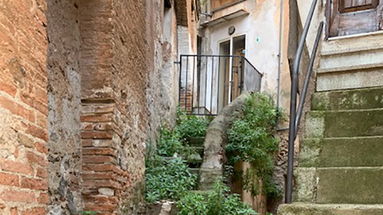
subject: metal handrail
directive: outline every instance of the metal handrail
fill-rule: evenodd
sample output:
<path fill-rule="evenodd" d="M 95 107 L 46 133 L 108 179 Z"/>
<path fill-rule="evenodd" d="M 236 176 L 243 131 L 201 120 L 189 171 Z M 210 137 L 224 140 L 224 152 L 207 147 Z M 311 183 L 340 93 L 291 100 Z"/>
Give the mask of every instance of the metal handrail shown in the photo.
<path fill-rule="evenodd" d="M 315 41 L 306 75 L 300 100 L 297 111 L 298 84 L 299 73 L 302 56 L 308 33 L 316 7 L 318 0 L 313 0 L 301 37 L 298 46 L 294 61 L 292 76 L 291 90 L 290 107 L 289 133 L 288 150 L 288 158 L 287 179 L 285 193 L 285 203 L 289 204 L 292 202 L 293 184 L 294 156 L 294 145 L 297 135 L 299 127 L 299 123 L 302 115 L 305 101 L 314 64 L 315 58 L 323 30 L 324 23 L 322 21 L 319 26 Z"/>
<path fill-rule="evenodd" d="M 217 115 L 222 108 L 227 104 L 224 102 L 230 102 L 234 99 L 230 92 L 232 92 L 234 72 L 238 75 L 236 80 L 238 81 L 236 87 L 238 87 L 237 92 L 241 93 L 244 91 L 259 91 L 261 87 L 261 82 L 263 74 L 257 70 L 255 66 L 247 59 L 243 56 L 237 55 L 210 55 L 188 54 L 181 54 L 180 56 L 179 67 L 179 90 L 178 94 L 180 108 L 185 110 L 188 114 L 197 115 L 208 115 L 213 116 Z M 228 101 L 221 100 L 221 93 L 226 90 Z M 221 72 L 229 72 L 227 80 L 227 76 Z M 236 67 L 234 64 L 234 60 L 239 63 Z"/>

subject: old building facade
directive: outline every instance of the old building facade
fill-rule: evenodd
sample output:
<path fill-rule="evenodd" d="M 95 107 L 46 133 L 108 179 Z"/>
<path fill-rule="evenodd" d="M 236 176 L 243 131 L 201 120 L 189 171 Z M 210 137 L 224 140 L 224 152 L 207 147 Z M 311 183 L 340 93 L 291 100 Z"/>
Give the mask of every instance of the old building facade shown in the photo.
<path fill-rule="evenodd" d="M 155 142 L 158 126 L 164 121 L 170 124 L 174 122 L 178 92 L 177 65 L 173 64 L 177 59 L 179 26 L 188 26 L 189 19 L 186 7 L 192 7 L 192 1 L 157 0 L 153 1 L 88 0 L 48 1 L 43 0 L 19 1 L 1 0 L 0 5 L 0 50 L 1 54 L 0 67 L 1 74 L 0 97 L 0 213 L 5 215 L 26 214 L 78 214 L 84 211 L 97 211 L 103 214 L 138 214 L 142 200 L 146 146 Z"/>

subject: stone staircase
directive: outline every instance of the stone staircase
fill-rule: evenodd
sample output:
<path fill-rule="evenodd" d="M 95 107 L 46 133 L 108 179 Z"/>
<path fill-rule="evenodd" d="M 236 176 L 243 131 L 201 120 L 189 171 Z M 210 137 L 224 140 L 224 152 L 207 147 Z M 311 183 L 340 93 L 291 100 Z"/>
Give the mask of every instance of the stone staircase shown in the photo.
<path fill-rule="evenodd" d="M 311 110 L 307 113 L 304 133 L 299 158 L 299 167 L 295 169 L 296 184 L 293 204 L 280 206 L 278 215 L 383 215 L 383 38 L 382 34 L 375 34 L 362 37 L 357 36 L 327 41 L 322 46 L 320 67 L 317 72 L 317 87 L 312 99 Z"/>
<path fill-rule="evenodd" d="M 199 181 L 200 172 L 200 168 L 202 164 L 203 160 L 204 152 L 204 146 L 203 148 L 204 141 L 204 137 L 193 137 L 188 139 L 187 144 L 188 145 L 187 148 L 192 152 L 186 160 L 187 160 L 187 164 L 189 167 L 190 172 L 194 174 L 198 177 L 197 181 Z"/>

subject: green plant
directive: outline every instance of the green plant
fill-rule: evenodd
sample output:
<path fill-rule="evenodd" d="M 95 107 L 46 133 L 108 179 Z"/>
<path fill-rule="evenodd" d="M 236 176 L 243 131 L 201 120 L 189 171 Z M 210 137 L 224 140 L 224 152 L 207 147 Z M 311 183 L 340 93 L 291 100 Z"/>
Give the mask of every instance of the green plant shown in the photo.
<path fill-rule="evenodd" d="M 81 211 L 80 214 L 83 215 L 95 215 L 99 213 L 95 211 L 94 211 Z"/>
<path fill-rule="evenodd" d="M 209 124 L 209 120 L 205 118 L 192 115 L 188 115 L 184 112 L 179 109 L 177 113 L 177 124 L 174 130 L 179 136 L 181 140 L 184 140 L 191 137 L 204 137 L 206 133 L 207 128 Z"/>
<path fill-rule="evenodd" d="M 170 129 L 163 127 L 162 127 L 160 131 L 160 136 L 157 147 L 157 151 L 159 155 L 163 156 L 172 157 L 174 154 L 183 152 L 184 150 L 184 146 L 182 142 L 180 140 L 179 134 Z"/>
<path fill-rule="evenodd" d="M 179 210 L 179 215 L 256 215 L 257 213 L 246 205 L 242 203 L 238 195 L 233 194 L 229 194 L 229 188 L 221 182 L 215 182 L 214 190 L 206 194 L 189 192 L 178 202 L 177 201 L 177 206 Z"/>
<path fill-rule="evenodd" d="M 185 194 L 189 190 L 193 189 L 196 184 L 196 176 L 189 172 L 188 167 L 185 163 L 185 161 L 180 158 L 166 159 L 159 156 L 155 156 L 149 160 L 147 164 L 146 175 L 146 188 L 145 197 L 148 202 L 153 202 L 161 200 L 177 200 Z"/>
<path fill-rule="evenodd" d="M 251 95 L 246 101 L 243 110 L 243 114 L 239 119 L 235 120 L 231 128 L 228 133 L 228 144 L 226 147 L 226 152 L 231 164 L 242 161 L 250 163 L 251 167 L 242 173 L 244 185 L 244 189 L 255 195 L 259 194 L 260 190 L 259 180 L 263 181 L 263 193 L 270 197 L 274 197 L 279 195 L 278 189 L 272 181 L 272 177 L 274 166 L 274 155 L 278 148 L 278 140 L 273 135 L 278 118 L 280 115 L 279 111 L 275 109 L 272 99 L 265 95 L 258 93 Z"/>

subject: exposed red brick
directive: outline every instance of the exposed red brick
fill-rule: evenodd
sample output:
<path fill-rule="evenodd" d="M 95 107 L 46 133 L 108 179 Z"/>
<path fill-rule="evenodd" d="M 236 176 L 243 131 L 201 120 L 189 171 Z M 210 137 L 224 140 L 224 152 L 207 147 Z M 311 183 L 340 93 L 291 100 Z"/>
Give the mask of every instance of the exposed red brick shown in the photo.
<path fill-rule="evenodd" d="M 48 149 L 46 145 L 46 143 L 38 142 L 35 143 L 35 148 L 38 152 L 47 154 L 48 153 Z"/>
<path fill-rule="evenodd" d="M 6 191 L 2 191 L 0 194 L 0 199 L 4 201 L 17 202 L 31 203 L 36 202 L 36 198 L 34 194 L 30 192 L 23 191 L 7 190 Z"/>
<path fill-rule="evenodd" d="M 92 147 L 93 146 L 92 141 L 93 140 L 87 139 L 83 139 L 82 141 L 81 139 L 82 147 Z"/>
<path fill-rule="evenodd" d="M 13 97 L 15 97 L 17 90 L 17 89 L 14 85 L 8 84 L 4 81 L 0 81 L 3 83 L 0 86 L 0 91 L 1 91 L 5 92 Z"/>
<path fill-rule="evenodd" d="M 29 124 L 27 125 L 25 126 L 27 126 L 26 133 L 27 133 L 33 136 L 41 139 L 45 141 L 48 141 L 48 134 L 46 129 L 40 128 L 36 126 Z"/>
<path fill-rule="evenodd" d="M 33 208 L 22 211 L 21 215 L 46 215 L 46 208 L 40 207 L 35 207 L 37 208 Z"/>
<path fill-rule="evenodd" d="M 83 171 L 88 171 L 105 172 L 114 171 L 118 171 L 118 169 L 116 165 L 110 164 L 84 164 L 83 167 Z"/>
<path fill-rule="evenodd" d="M 113 137 L 113 132 L 109 131 L 85 131 L 81 132 L 81 138 L 86 139 L 112 139 Z"/>
<path fill-rule="evenodd" d="M 83 154 L 86 155 L 107 155 L 116 156 L 116 150 L 109 148 L 84 148 L 83 150 Z"/>
<path fill-rule="evenodd" d="M 21 181 L 20 184 L 22 188 L 24 188 L 36 190 L 47 190 L 48 186 L 48 184 L 46 180 L 44 179 L 37 179 L 31 178 L 21 177 Z"/>
<path fill-rule="evenodd" d="M 86 203 L 85 206 L 85 210 L 92 211 L 108 212 L 112 212 L 117 209 L 117 204 L 107 203 L 108 204 L 103 203 L 105 204 Z"/>
<path fill-rule="evenodd" d="M 47 162 L 46 158 L 43 157 L 32 152 L 28 151 L 26 153 L 26 157 L 30 163 L 31 162 L 33 164 L 37 164 L 43 167 L 47 166 L 48 163 Z"/>
<path fill-rule="evenodd" d="M 18 215 L 19 213 L 18 214 L 18 209 L 16 208 L 11 208 L 10 211 L 11 215 Z"/>
<path fill-rule="evenodd" d="M 17 104 L 16 102 L 4 97 L 0 95 L 0 107 L 4 108 L 8 110 L 12 113 L 16 115 L 20 116 L 27 120 L 31 122 L 35 122 L 35 116 L 34 112 L 25 108 L 21 105 Z"/>
<path fill-rule="evenodd" d="M 37 202 L 41 204 L 47 204 L 49 201 L 49 195 L 46 193 L 41 193 L 37 199 Z"/>
<path fill-rule="evenodd" d="M 48 177 L 48 173 L 46 168 L 44 168 L 38 167 L 37 169 L 36 176 L 42 178 L 46 178 Z"/>
<path fill-rule="evenodd" d="M 14 172 L 16 173 L 20 173 L 28 175 L 32 175 L 33 171 L 32 167 L 28 164 L 23 163 L 15 161 L 8 160 L 4 159 L 0 159 L 0 169 L 4 171 Z"/>
<path fill-rule="evenodd" d="M 109 180 L 107 179 L 113 180 L 115 179 L 115 175 L 110 173 L 83 173 L 82 176 L 84 180 L 95 180 L 104 179 Z"/>
<path fill-rule="evenodd" d="M 84 200 L 95 203 L 96 204 L 101 204 L 105 203 L 110 204 L 118 204 L 118 198 L 114 196 L 110 196 L 106 197 L 107 196 L 93 195 L 84 195 Z"/>
<path fill-rule="evenodd" d="M 83 156 L 83 162 L 89 164 L 107 163 L 114 163 L 114 164 L 116 163 L 116 159 L 114 157 L 108 156 L 103 156 L 97 155 L 99 156 Z"/>
<path fill-rule="evenodd" d="M 88 180 L 84 179 L 83 186 L 86 188 L 95 188 L 102 187 L 113 188 L 120 189 L 121 187 L 122 186 L 118 183 L 112 180 Z"/>
<path fill-rule="evenodd" d="M 80 118 L 81 122 L 94 122 L 98 123 L 103 122 L 111 122 L 112 120 L 112 116 L 114 115 L 110 114 L 98 114 L 94 115 L 82 115 Z"/>
<path fill-rule="evenodd" d="M 0 184 L 4 185 L 13 186 L 19 186 L 19 176 L 11 174 L 5 173 L 1 173 L 0 171 Z"/>

